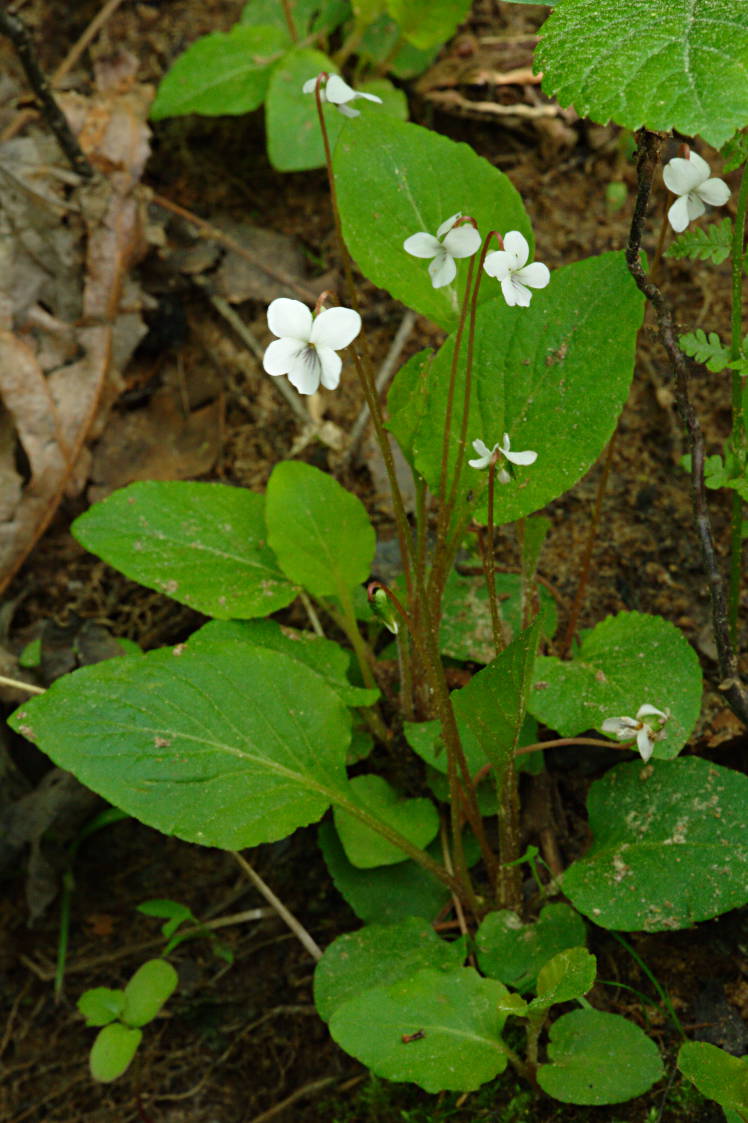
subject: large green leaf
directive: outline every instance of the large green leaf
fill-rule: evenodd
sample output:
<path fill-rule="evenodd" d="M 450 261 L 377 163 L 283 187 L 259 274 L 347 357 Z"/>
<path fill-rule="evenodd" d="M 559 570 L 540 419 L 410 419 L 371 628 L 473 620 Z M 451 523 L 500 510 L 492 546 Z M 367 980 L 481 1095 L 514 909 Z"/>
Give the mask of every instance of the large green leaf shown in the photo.
<path fill-rule="evenodd" d="M 358 869 L 349 862 L 332 823 L 324 822 L 319 829 L 319 843 L 329 872 L 336 887 L 358 918 L 366 922 L 394 923 L 412 915 L 433 921 L 450 898 L 449 890 L 430 873 L 410 859 L 394 865 L 368 869 Z M 439 861 L 441 851 L 432 852 L 432 857 Z"/>
<path fill-rule="evenodd" d="M 397 924 L 374 924 L 341 936 L 328 946 L 316 967 L 314 978 L 314 998 L 317 1009 L 324 1021 L 329 1021 L 336 1009 L 355 996 L 378 986 L 390 985 L 424 967 L 443 969 L 459 967 L 465 956 L 464 942 L 460 940 L 449 943 L 437 936 L 432 926 L 419 918 L 411 917 Z"/>
<path fill-rule="evenodd" d="M 440 638 L 440 650 L 451 658 L 487 664 L 494 658 L 495 652 L 486 582 L 483 576 L 462 576 L 453 570 L 446 583 L 443 599 Z M 496 593 L 499 603 L 499 612 L 508 640 L 514 638 L 521 630 L 522 604 L 522 580 L 519 574 L 498 572 L 495 576 Z M 549 637 L 554 634 L 557 624 L 557 612 L 555 600 L 544 586 L 540 586 L 539 595 L 542 634 Z"/>
<path fill-rule="evenodd" d="M 734 1111 L 748 1117 L 748 1061 L 744 1058 L 733 1056 L 714 1045 L 704 1042 L 686 1042 L 681 1046 L 677 1061 L 679 1069 L 688 1079 L 692 1081 L 703 1095 L 718 1102 L 726 1111 Z"/>
<path fill-rule="evenodd" d="M 337 73 L 338 69 L 322 52 L 309 48 L 297 48 L 288 52 L 274 70 L 267 92 L 265 115 L 268 154 L 273 167 L 282 171 L 299 171 L 323 166 L 325 162 L 324 148 L 314 94 L 304 94 L 301 89 L 306 81 L 325 71 L 329 74 Z M 330 105 L 324 109 L 329 139 L 333 148 L 347 119 Z"/>
<path fill-rule="evenodd" d="M 687 740 L 699 715 L 702 691 L 702 674 L 697 656 L 679 629 L 663 617 L 627 612 L 604 620 L 584 636 L 579 651 L 571 661 L 563 661 L 555 657 L 541 657 L 535 663 L 535 680 L 528 707 L 537 718 L 564 736 L 573 736 L 591 728 L 601 729 L 606 717 L 635 716 L 641 704 L 650 704 L 663 711 L 670 709 L 671 715 L 664 727 L 664 738 L 654 744 L 654 757 L 664 759 L 674 758 Z"/>
<path fill-rule="evenodd" d="M 486 667 L 477 673 L 464 688 L 452 694 L 454 710 L 460 729 L 468 730 L 480 747 L 487 760 L 491 761 L 500 776 L 517 746 L 520 731 L 524 722 L 534 660 L 538 642 L 540 621 L 536 621 L 530 628 L 520 634 Z"/>
<path fill-rule="evenodd" d="M 546 962 L 559 952 L 569 948 L 579 947 L 586 942 L 586 927 L 581 917 L 567 903 L 546 904 L 535 923 L 524 924 L 516 914 L 508 909 L 490 912 L 484 919 L 475 935 L 480 967 L 483 972 L 509 985 L 523 993 L 534 988 L 539 972 Z"/>
<path fill-rule="evenodd" d="M 336 147 L 334 158 L 339 203 L 346 242 L 361 270 L 375 284 L 386 289 L 405 304 L 448 329 L 458 322 L 455 286 L 433 289 L 425 260 L 412 257 L 403 250 L 403 241 L 420 230 L 433 234 L 448 217 L 458 212 L 474 217 L 484 237 L 492 229 L 518 229 L 532 242 L 530 225 L 521 200 L 508 178 L 466 145 L 458 144 L 427 129 L 371 113 L 349 122 Z M 462 295 L 467 264 L 458 261 L 457 291 Z M 493 294 L 489 284 L 482 285 L 480 297 L 485 301 Z"/>
<path fill-rule="evenodd" d="M 543 71 L 543 88 L 547 94 L 556 95 L 563 104 L 572 103 L 579 114 L 604 123 L 610 120 L 632 130 L 645 126 L 653 131 L 677 130 L 688 135 L 700 133 L 709 143 L 719 147 L 748 120 L 748 6 L 731 0 L 620 0 L 602 5 L 598 0 L 560 0 L 543 27 L 535 59 L 538 69 Z"/>
<path fill-rule="evenodd" d="M 336 1009 L 330 1023 L 330 1032 L 339 1045 L 380 1076 L 393 1081 L 412 1081 L 432 1094 L 444 1090 L 471 1091 L 503 1071 L 508 1061 L 500 1035 L 506 1017 L 497 1006 L 509 993 L 499 981 L 481 978 L 472 968 L 460 968 L 448 972 L 425 968 L 390 986 L 377 987 L 355 997 Z"/>
<path fill-rule="evenodd" d="M 551 1028 L 548 1048 L 549 1064 L 540 1065 L 537 1071 L 538 1084 L 546 1093 L 563 1102 L 590 1105 L 599 1105 L 619 1103 L 643 1094 L 663 1075 L 663 1066 L 656 1046 L 637 1025 L 620 1016 L 591 1009 L 584 1009 L 571 1012 L 558 1019 Z"/>
<path fill-rule="evenodd" d="M 174 63 L 161 82 L 150 112 L 151 119 L 158 120 L 166 117 L 195 113 L 211 116 L 244 114 L 257 108 L 264 101 L 273 64 L 281 58 L 289 38 L 282 29 L 268 26 L 255 27 L 237 24 L 228 33 L 214 32 L 194 42 Z"/>
<path fill-rule="evenodd" d="M 539 455 L 533 466 L 517 469 L 517 478 L 496 488 L 495 523 L 506 523 L 528 515 L 569 489 L 592 465 L 611 436 L 628 393 L 633 370 L 637 332 L 642 318 L 642 297 L 631 280 L 621 253 L 610 253 L 578 262 L 552 272 L 549 287 L 534 295 L 530 308 L 509 308 L 501 296 L 478 308 L 470 415 L 462 476 L 463 493 L 484 504 L 479 518 L 485 523 L 485 492 L 487 473 L 466 466 L 474 454 L 470 443 L 479 437 L 490 447 L 508 432 L 513 450 L 535 450 Z M 454 340 L 451 336 L 432 362 L 425 382 L 426 398 L 415 396 L 418 421 L 411 441 L 416 467 L 426 478 L 433 492 L 438 492 L 443 457 L 442 436 Z M 456 460 L 462 414 L 465 347 L 460 359 L 449 456 L 450 472 Z M 491 292 L 493 282 L 485 277 L 482 288 Z"/>
<path fill-rule="evenodd" d="M 276 620 L 214 621 L 205 625 L 190 637 L 190 647 L 193 652 L 200 650 L 209 653 L 228 644 L 240 647 L 259 647 L 278 651 L 303 663 L 313 671 L 349 706 L 370 706 L 378 699 L 379 691 L 353 685 L 348 678 L 351 654 L 334 641 L 306 632 L 282 626 Z"/>
<path fill-rule="evenodd" d="M 221 484 L 178 481 L 136 482 L 97 503 L 75 521 L 71 530 L 85 548 L 133 579 L 199 611 L 221 619 L 265 616 L 287 605 L 295 598 L 296 592 L 279 568 L 273 552 L 267 547 L 263 495 Z"/>
<path fill-rule="evenodd" d="M 11 717 L 12 726 L 40 746 L 56 763 L 119 808 L 157 829 L 195 843 L 237 849 L 283 838 L 298 827 L 320 819 L 336 794 L 346 798 L 345 754 L 350 740 L 350 715 L 334 693 L 306 666 L 277 652 L 259 649 L 191 653 L 189 646 L 149 653 L 139 659 L 115 659 L 79 670 L 59 680 L 44 694 L 29 701 Z"/>
<path fill-rule="evenodd" d="M 748 902 L 748 821 L 748 777 L 694 756 L 644 765 L 638 760 L 617 766 L 592 785 L 588 799 L 589 820 L 594 842 L 585 857 L 572 864 L 563 875 L 563 889 L 576 908 L 605 928 L 655 931 L 685 928 Z"/>
<path fill-rule="evenodd" d="M 275 466 L 268 483 L 266 501 L 266 517 L 269 541 L 285 573 L 316 596 L 343 595 L 369 577 L 375 546 L 375 534 L 362 503 L 328 474 L 300 461 L 286 461 Z"/>

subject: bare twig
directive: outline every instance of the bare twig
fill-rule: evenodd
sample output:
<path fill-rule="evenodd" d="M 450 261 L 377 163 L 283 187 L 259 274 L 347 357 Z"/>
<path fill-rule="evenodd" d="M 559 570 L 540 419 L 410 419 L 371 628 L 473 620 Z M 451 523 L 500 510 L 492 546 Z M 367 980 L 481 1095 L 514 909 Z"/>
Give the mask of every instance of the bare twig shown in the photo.
<path fill-rule="evenodd" d="M 73 67 L 104 24 L 124 0 L 108 0 L 77 41 L 72 47 L 61 63 L 53 73 L 50 84 L 55 89 Z M 36 115 L 36 111 L 32 109 L 22 109 L 0 135 L 0 142 L 10 139 L 18 134 L 28 122 L 34 119 Z"/>
<path fill-rule="evenodd" d="M 300 942 L 315 960 L 321 959 L 323 953 L 310 934 L 285 906 L 243 856 L 240 852 L 233 851 L 232 855 L 253 884 L 291 930 Z"/>
<path fill-rule="evenodd" d="M 709 584 L 712 609 L 712 626 L 717 650 L 720 679 L 719 687 L 733 712 L 744 724 L 748 725 L 748 690 L 740 678 L 737 655 L 731 639 L 724 579 L 719 566 L 707 500 L 704 478 L 705 447 L 702 429 L 690 397 L 691 368 L 685 355 L 678 345 L 672 309 L 659 287 L 645 274 L 640 258 L 642 232 L 656 167 L 659 161 L 662 138 L 659 134 L 643 129 L 636 133 L 639 147 L 637 167 L 638 189 L 626 253 L 627 265 L 634 280 L 655 311 L 661 339 L 675 374 L 675 402 L 686 436 L 691 458 L 691 484 L 693 513 L 704 566 Z"/>
<path fill-rule="evenodd" d="M 33 694 L 43 694 L 46 692 L 45 688 L 40 687 L 30 683 L 15 679 L 0 674 L 0 686 L 7 686 Z"/>
<path fill-rule="evenodd" d="M 40 68 L 31 39 L 22 20 L 5 9 L 0 7 L 0 31 L 10 39 L 14 46 L 27 78 L 38 100 L 43 117 L 60 145 L 74 171 L 85 178 L 91 178 L 94 172 L 71 129 L 65 116 L 53 96 L 49 81 Z"/>

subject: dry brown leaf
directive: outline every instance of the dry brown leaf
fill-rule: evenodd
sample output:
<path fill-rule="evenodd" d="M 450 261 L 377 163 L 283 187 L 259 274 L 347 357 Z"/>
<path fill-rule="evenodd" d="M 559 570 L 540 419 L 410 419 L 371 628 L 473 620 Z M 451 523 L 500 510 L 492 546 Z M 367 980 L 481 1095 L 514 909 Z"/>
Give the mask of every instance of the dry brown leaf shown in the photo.
<path fill-rule="evenodd" d="M 61 101 L 88 159 L 100 173 L 90 184 L 77 183 L 70 194 L 71 173 L 50 158 L 47 138 L 23 137 L 0 147 L 0 165 L 5 186 L 0 207 L 0 286 L 0 392 L 30 466 L 30 478 L 22 490 L 10 488 L 18 502 L 4 504 L 0 529 L 0 592 L 4 589 L 50 521 L 67 487 L 84 485 L 75 467 L 88 439 L 100 432 L 109 408 L 121 389 L 121 372 L 145 330 L 139 313 L 145 302 L 128 272 L 145 250 L 144 199 L 137 189 L 150 148 L 146 120 L 151 91 L 135 83 L 136 59 L 123 53 L 100 59 L 96 65 L 96 92 L 90 100 L 69 94 Z M 15 449 L 9 439 L 0 443 L 0 478 L 13 483 Z"/>

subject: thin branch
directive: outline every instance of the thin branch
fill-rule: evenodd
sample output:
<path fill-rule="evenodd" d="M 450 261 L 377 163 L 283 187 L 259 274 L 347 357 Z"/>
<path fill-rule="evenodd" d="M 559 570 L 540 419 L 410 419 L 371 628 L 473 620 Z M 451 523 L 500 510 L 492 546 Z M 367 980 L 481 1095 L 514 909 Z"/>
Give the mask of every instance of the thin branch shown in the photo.
<path fill-rule="evenodd" d="M 52 93 L 50 83 L 40 68 L 32 42 L 26 27 L 19 17 L 0 7 L 0 32 L 7 36 L 12 42 L 30 85 L 39 103 L 42 115 L 61 147 L 73 170 L 82 177 L 91 178 L 95 173 L 83 152 L 64 115 Z"/>
<path fill-rule="evenodd" d="M 242 855 L 235 851 L 231 851 L 232 855 L 248 878 L 291 930 L 299 941 L 315 960 L 321 959 L 323 953 L 312 937 L 304 927 L 292 914 Z"/>
<path fill-rule="evenodd" d="M 704 478 L 705 447 L 703 433 L 690 396 L 691 367 L 678 344 L 672 309 L 659 287 L 645 275 L 640 256 L 643 227 L 655 172 L 659 162 L 662 136 L 642 128 L 637 134 L 639 149 L 637 166 L 638 188 L 626 253 L 627 265 L 634 280 L 655 311 L 661 339 L 675 374 L 675 401 L 686 436 L 691 458 L 691 485 L 694 520 L 710 591 L 712 610 L 712 626 L 717 650 L 720 679 L 719 687 L 734 713 L 744 724 L 748 725 L 748 690 L 740 678 L 737 655 L 730 635 L 727 600 L 724 578 L 720 570 L 708 506 Z"/>

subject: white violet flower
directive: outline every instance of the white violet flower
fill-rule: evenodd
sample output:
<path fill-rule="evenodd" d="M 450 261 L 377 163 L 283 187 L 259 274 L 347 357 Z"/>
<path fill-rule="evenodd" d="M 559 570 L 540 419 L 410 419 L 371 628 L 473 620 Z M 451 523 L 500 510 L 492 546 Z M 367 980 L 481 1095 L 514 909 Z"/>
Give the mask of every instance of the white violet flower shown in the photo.
<path fill-rule="evenodd" d="M 407 238 L 403 244 L 404 250 L 412 256 L 425 259 L 432 258 L 428 268 L 434 289 L 444 287 L 453 281 L 457 272 L 455 260 L 472 256 L 481 245 L 481 237 L 475 227 L 468 223 L 456 227 L 457 222 L 463 215 L 459 211 L 443 222 L 439 227 L 435 236 L 425 232 L 419 232 Z"/>
<path fill-rule="evenodd" d="M 530 289 L 541 289 L 548 285 L 550 278 L 550 272 L 547 266 L 539 262 L 527 263 L 529 255 L 529 243 L 519 231 L 509 231 L 503 239 L 504 249 L 487 253 L 484 263 L 485 272 L 500 282 L 503 295 L 509 306 L 529 306 L 532 295 Z"/>
<path fill-rule="evenodd" d="M 307 395 L 315 393 L 321 385 L 333 391 L 338 386 L 342 361 L 336 352 L 347 346 L 356 338 L 361 328 L 361 316 L 354 310 L 342 307 L 334 307 L 323 310 L 316 316 L 300 301 L 279 297 L 270 303 L 267 314 L 269 330 L 279 338 L 270 343 L 264 354 L 263 365 L 266 372 L 273 376 L 287 375 L 289 380 L 299 393 Z"/>
<path fill-rule="evenodd" d="M 662 711 L 649 704 L 645 704 L 639 707 L 635 718 L 624 716 L 605 719 L 601 727 L 604 732 L 612 734 L 617 740 L 625 741 L 636 738 L 638 751 L 645 762 L 649 760 L 652 755 L 655 743 L 665 737 L 663 728 L 670 716 L 670 710 Z"/>
<path fill-rule="evenodd" d="M 497 453 L 507 459 L 510 463 L 524 466 L 533 464 L 537 458 L 537 452 L 530 450 L 512 453 L 509 435 L 505 432 L 501 446 L 497 443 L 490 450 L 482 440 L 478 439 L 472 442 L 474 450 L 479 454 L 478 458 L 468 462 L 471 467 L 481 470 L 487 468 Z M 510 472 L 501 467 L 496 474 L 500 483 L 505 484 L 510 482 L 511 478 Z"/>
<path fill-rule="evenodd" d="M 355 90 L 338 75 L 332 74 L 320 86 L 320 100 L 335 105 L 339 112 L 347 117 L 355 117 L 360 115 L 360 111 L 351 107 L 348 103 L 356 99 L 362 98 L 382 105 L 382 99 L 373 94 Z M 314 93 L 316 88 L 319 75 L 304 83 L 302 93 Z"/>
<path fill-rule="evenodd" d="M 707 162 L 694 151 L 690 151 L 687 158 L 674 157 L 664 166 L 663 177 L 666 187 L 678 197 L 668 210 L 668 219 L 675 232 L 683 232 L 690 222 L 704 214 L 707 204 L 711 206 L 723 206 L 731 195 L 730 188 L 721 178 L 711 177 L 711 170 Z"/>

